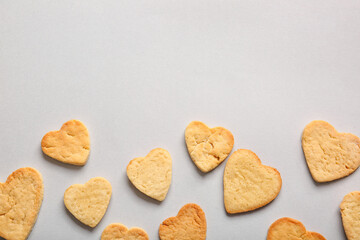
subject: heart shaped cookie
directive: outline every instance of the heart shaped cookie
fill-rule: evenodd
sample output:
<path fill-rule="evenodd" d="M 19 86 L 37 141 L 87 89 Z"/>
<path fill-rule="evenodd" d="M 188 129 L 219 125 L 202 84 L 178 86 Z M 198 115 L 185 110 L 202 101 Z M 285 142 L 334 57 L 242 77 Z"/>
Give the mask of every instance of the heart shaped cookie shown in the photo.
<path fill-rule="evenodd" d="M 346 195 L 343 200 L 340 206 L 343 225 L 348 240 L 359 240 L 360 238 L 360 220 L 359 222 L 360 216 L 360 193 L 359 191 L 355 191 Z"/>
<path fill-rule="evenodd" d="M 314 180 L 318 182 L 327 182 L 348 176 L 358 168 L 360 164 L 360 139 L 355 135 L 348 133 L 338 133 L 332 125 L 324 121 L 313 121 L 306 126 L 303 132 L 302 139 L 302 146 L 308 167 Z"/>
<path fill-rule="evenodd" d="M 87 161 L 90 150 L 90 141 L 89 134 L 87 129 L 83 123 L 77 120 L 70 120 L 62 125 L 61 129 L 58 131 L 52 131 L 47 133 L 43 138 L 41 142 L 41 146 L 44 153 L 50 157 L 62 162 L 75 165 L 84 165 Z"/>
<path fill-rule="evenodd" d="M 212 170 L 217 167 L 220 163 L 224 161 L 231 151 L 233 147 L 234 143 L 234 137 L 230 131 L 222 127 L 209 128 L 208 126 L 201 122 L 197 121 L 192 121 L 187 127 L 185 131 L 185 139 L 188 151 L 190 156 L 192 160 L 199 169 L 203 172 L 208 172 Z"/>
<path fill-rule="evenodd" d="M 228 160 L 225 167 L 223 183 L 224 183 L 224 200 L 225 208 L 228 213 L 237 213 L 250 211 L 261 207 L 269 203 L 276 198 L 280 191 L 282 183 L 280 173 L 274 168 L 268 166 L 262 165 L 260 160 L 255 153 L 249 150 L 239 149 L 232 154 Z"/>
<path fill-rule="evenodd" d="M 25 240 L 31 231 L 33 226 L 36 222 L 37 216 L 41 206 L 43 197 L 43 182 L 41 174 L 35 169 L 27 167 L 28 168 L 21 168 L 12 173 L 7 179 L 6 183 L 0 183 L 0 237 L 10 240 Z"/>
<path fill-rule="evenodd" d="M 195 204 L 191 203 L 183 206 L 178 213 L 177 217 L 171 217 L 162 222 L 159 228 L 159 236 L 161 240 L 206 240 L 206 221 L 205 214 L 201 208 Z"/>
<path fill-rule="evenodd" d="M 143 229 L 135 227 L 129 229 L 125 226 L 119 223 L 114 223 L 109 225 L 104 229 L 104 230 L 101 236 L 101 240 L 149 240 L 149 238 L 147 234 Z"/>
<path fill-rule="evenodd" d="M 127 175 L 129 179 L 135 187 L 143 193 L 150 197 L 159 201 L 163 201 L 165 198 L 169 189 L 171 183 L 172 171 L 172 160 L 169 152 L 164 149 L 160 148 L 156 148 L 149 152 L 146 157 L 141 157 L 131 160 L 127 167 Z"/>
<path fill-rule="evenodd" d="M 267 240 L 327 240 L 320 234 L 315 232 L 311 232 L 307 231 L 306 230 L 304 226 L 300 221 L 293 219 L 285 217 L 286 218 L 281 218 L 274 222 L 270 227 L 268 231 Z"/>
<path fill-rule="evenodd" d="M 111 196 L 112 192 L 112 188 L 110 183 L 104 178 L 100 177 L 96 177 L 91 179 L 85 184 L 75 184 L 71 186 L 65 191 L 64 198 L 64 202 L 66 207 L 70 212 L 73 216 L 86 225 L 91 227 L 95 227 L 100 221 L 104 215 L 107 209 Z"/>

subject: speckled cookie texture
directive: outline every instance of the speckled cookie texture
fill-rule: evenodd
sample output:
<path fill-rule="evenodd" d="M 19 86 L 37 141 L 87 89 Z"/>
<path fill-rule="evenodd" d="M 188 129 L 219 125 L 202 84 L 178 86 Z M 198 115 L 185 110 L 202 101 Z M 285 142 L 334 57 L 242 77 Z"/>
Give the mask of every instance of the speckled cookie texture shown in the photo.
<path fill-rule="evenodd" d="M 345 232 L 348 240 L 359 240 L 360 238 L 360 193 L 359 191 L 355 191 L 346 195 L 340 205 L 342 220 Z"/>
<path fill-rule="evenodd" d="M 190 156 L 192 160 L 199 169 L 203 172 L 208 172 L 212 170 L 225 160 L 231 151 L 233 147 L 234 143 L 234 137 L 230 131 L 222 127 L 209 128 L 208 126 L 203 123 L 199 121 L 192 121 L 187 127 L 185 131 L 185 139 L 188 151 Z"/>
<path fill-rule="evenodd" d="M 41 142 L 41 146 L 44 153 L 50 157 L 62 162 L 75 165 L 84 165 L 88 158 L 90 150 L 90 140 L 88 131 L 86 127 L 83 123 L 78 120 L 70 120 L 62 125 L 61 129 L 58 131 L 52 131 L 47 133 L 43 138 Z"/>
<path fill-rule="evenodd" d="M 139 157 L 131 160 L 127 167 L 127 175 L 129 179 L 135 187 L 143 193 L 150 197 L 159 201 L 163 201 L 165 198 L 169 189 L 171 183 L 172 173 L 172 159 L 168 151 L 164 149 L 160 148 L 156 148 L 151 151 L 144 157 Z"/>
<path fill-rule="evenodd" d="M 42 177 L 40 173 L 33 168 L 25 167 L 27 168 L 21 168 L 12 173 L 7 179 L 6 183 L 0 183 L 0 236 L 5 239 L 10 240 L 26 240 L 35 223 L 42 203 L 44 190 Z"/>
<path fill-rule="evenodd" d="M 118 223 L 115 223 L 108 225 L 104 230 L 101 236 L 101 240 L 149 240 L 148 234 L 142 229 L 137 227 L 134 227 L 129 229 L 125 226 L 122 224 Z"/>
<path fill-rule="evenodd" d="M 345 177 L 354 172 L 360 166 L 360 139 L 355 135 L 348 133 L 338 133 L 333 126 L 324 121 L 317 120 L 308 124 L 303 131 L 302 140 L 302 145 L 307 164 L 314 180 L 318 182 L 326 182 Z"/>
<path fill-rule="evenodd" d="M 281 218 L 274 222 L 270 227 L 268 231 L 267 240 L 327 240 L 321 234 L 314 232 L 307 231 L 303 224 L 299 221 L 294 219 L 285 217 L 286 218 Z"/>
<path fill-rule="evenodd" d="M 269 203 L 276 198 L 280 191 L 282 184 L 282 180 L 279 172 L 274 168 L 263 165 L 255 153 L 249 150 L 243 149 L 239 149 L 230 156 L 226 164 L 223 181 L 224 185 L 224 200 L 225 208 L 228 213 L 237 213 L 250 211 L 261 207 Z"/>
<path fill-rule="evenodd" d="M 73 215 L 76 218 L 82 223 L 91 227 L 95 227 L 100 221 L 104 215 L 106 211 L 111 198 L 112 190 L 111 184 L 104 178 L 100 177 L 96 177 L 91 179 L 85 184 L 75 184 L 71 186 L 65 191 L 64 198 L 64 203 L 66 207 Z"/>
<path fill-rule="evenodd" d="M 178 213 L 177 217 L 171 217 L 162 222 L 159 228 L 159 236 L 161 240 L 206 240 L 206 230 L 207 228 L 205 214 L 201 208 L 197 204 L 190 203 L 183 206 Z"/>

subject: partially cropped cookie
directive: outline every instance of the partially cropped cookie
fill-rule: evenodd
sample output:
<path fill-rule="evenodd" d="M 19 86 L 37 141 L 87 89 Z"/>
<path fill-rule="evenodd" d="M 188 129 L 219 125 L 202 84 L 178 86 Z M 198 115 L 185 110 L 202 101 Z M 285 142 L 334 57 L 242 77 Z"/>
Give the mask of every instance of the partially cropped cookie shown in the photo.
<path fill-rule="evenodd" d="M 206 232 L 207 228 L 205 214 L 202 209 L 198 205 L 191 203 L 183 206 L 178 213 L 176 217 L 171 217 L 162 222 L 159 228 L 159 236 L 161 240 L 206 240 Z"/>
<path fill-rule="evenodd" d="M 108 225 L 104 230 L 101 236 L 101 240 L 149 240 L 148 234 L 142 229 L 137 227 L 134 227 L 129 229 L 125 226 L 122 224 L 118 223 L 115 223 Z"/>
<path fill-rule="evenodd" d="M 95 227 L 100 221 L 103 217 L 106 211 L 111 198 L 112 190 L 111 184 L 104 178 L 100 177 L 96 177 L 91 179 L 85 184 L 76 184 L 72 185 L 65 191 L 64 198 L 64 203 L 69 212 L 82 223 L 91 227 Z"/>
<path fill-rule="evenodd" d="M 192 121 L 187 127 L 185 131 L 185 139 L 188 151 L 190 156 L 192 160 L 199 169 L 203 172 L 208 172 L 212 170 L 225 160 L 231 151 L 233 147 L 234 143 L 234 137 L 230 131 L 222 127 L 209 128 L 207 125 L 199 121 Z"/>
<path fill-rule="evenodd" d="M 284 217 L 279 219 L 273 223 L 270 227 L 268 231 L 267 240 L 327 240 L 321 234 L 314 232 L 307 231 L 303 224 L 299 221 L 291 218 Z"/>
<path fill-rule="evenodd" d="M 21 168 L 13 172 L 7 179 L 6 183 L 0 183 L 0 237 L 9 240 L 26 240 L 36 221 L 42 203 L 44 190 L 42 176 L 38 171 L 32 168 L 27 167 L 25 168 Z"/>
<path fill-rule="evenodd" d="M 135 187 L 143 193 L 150 197 L 159 201 L 163 201 L 165 198 L 169 189 L 171 183 L 172 171 L 172 159 L 168 151 L 164 149 L 160 148 L 156 148 L 151 151 L 144 157 L 139 157 L 131 160 L 127 167 L 127 175 L 129 179 Z"/>
<path fill-rule="evenodd" d="M 239 149 L 230 156 L 226 164 L 223 181 L 224 185 L 224 200 L 225 208 L 228 213 L 237 213 L 250 211 L 261 207 L 269 203 L 276 198 L 280 191 L 282 184 L 282 180 L 279 172 L 274 168 L 263 165 L 255 153 L 249 150 L 243 149 Z"/>
<path fill-rule="evenodd" d="M 324 121 L 317 120 L 310 123 L 304 129 L 302 137 L 302 145 L 307 164 L 314 180 L 318 182 L 326 182 L 331 181 L 348 176 L 358 168 L 360 164 L 360 139 L 355 135 L 348 133 L 338 133 L 333 126 Z"/>
<path fill-rule="evenodd" d="M 47 133 L 43 138 L 41 142 L 41 146 L 44 153 L 50 157 L 62 162 L 75 165 L 84 165 L 88 158 L 90 150 L 90 140 L 88 131 L 85 125 L 81 121 L 77 120 L 70 120 L 62 125 L 61 129 L 58 131 L 52 131 Z"/>
<path fill-rule="evenodd" d="M 360 193 L 359 191 L 355 191 L 348 194 L 344 197 L 342 202 L 340 206 L 343 225 L 348 240 L 359 240 L 360 238 Z"/>

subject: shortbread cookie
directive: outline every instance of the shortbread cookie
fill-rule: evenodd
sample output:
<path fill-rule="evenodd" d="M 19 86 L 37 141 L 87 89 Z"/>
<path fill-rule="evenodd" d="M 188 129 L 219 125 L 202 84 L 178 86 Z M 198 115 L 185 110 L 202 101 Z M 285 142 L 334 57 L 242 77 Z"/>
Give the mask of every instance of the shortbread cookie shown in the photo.
<path fill-rule="evenodd" d="M 340 206 L 343 225 L 348 240 L 359 240 L 360 238 L 360 193 L 359 191 L 355 191 L 346 195 L 343 200 Z"/>
<path fill-rule="evenodd" d="M 172 159 L 168 151 L 161 148 L 157 148 L 150 151 L 146 157 L 139 157 L 131 160 L 127 167 L 127 175 L 129 179 L 135 187 L 143 193 L 150 197 L 159 201 L 163 201 L 165 198 L 169 189 L 171 183 L 172 171 Z"/>
<path fill-rule="evenodd" d="M 303 224 L 299 221 L 291 218 L 284 217 L 279 219 L 273 223 L 270 227 L 268 231 L 267 240 L 327 240 L 320 234 L 315 232 L 311 232 L 307 231 Z"/>
<path fill-rule="evenodd" d="M 83 223 L 91 227 L 95 227 L 100 221 L 104 215 L 107 209 L 111 196 L 112 192 L 112 188 L 110 183 L 104 178 L 100 177 L 96 177 L 91 179 L 85 184 L 75 184 L 71 186 L 65 191 L 64 198 L 64 202 L 66 207 L 74 216 L 76 218 Z"/>
<path fill-rule="evenodd" d="M 26 240 L 33 227 L 36 221 L 37 216 L 41 206 L 43 197 L 43 182 L 41 174 L 35 169 L 27 167 L 28 168 L 21 168 L 12 173 L 7 179 L 6 183 L 0 183 L 0 237 L 9 240 Z"/>
<path fill-rule="evenodd" d="M 358 168 L 360 164 L 360 139 L 355 135 L 348 133 L 338 133 L 333 126 L 324 121 L 313 121 L 305 127 L 302 137 L 302 146 L 309 169 L 314 180 L 318 182 L 327 182 L 348 176 Z"/>
<path fill-rule="evenodd" d="M 159 228 L 159 235 L 161 240 L 206 240 L 206 221 L 205 214 L 201 208 L 195 204 L 191 203 L 183 206 L 178 213 L 177 217 L 171 217 L 162 222 Z"/>
<path fill-rule="evenodd" d="M 261 207 L 269 203 L 276 198 L 280 191 L 282 183 L 282 180 L 279 172 L 274 168 L 268 166 L 262 165 L 260 160 L 255 153 L 249 150 L 241 149 L 234 152 L 227 161 L 224 173 L 224 200 L 225 208 L 228 213 L 237 213 L 250 211 Z"/>
<path fill-rule="evenodd" d="M 119 223 L 115 223 L 108 225 L 104 230 L 101 236 L 101 240 L 149 240 L 149 238 L 147 234 L 143 229 L 136 227 L 131 228 L 129 229 L 125 226 Z"/>
<path fill-rule="evenodd" d="M 231 151 L 233 147 L 234 143 L 234 137 L 230 131 L 222 127 L 209 128 L 208 126 L 201 122 L 197 121 L 192 121 L 187 127 L 185 131 L 185 139 L 188 151 L 191 158 L 197 167 L 203 172 L 208 172 L 212 170 L 217 167 L 220 163 L 224 161 Z"/>
<path fill-rule="evenodd" d="M 71 120 L 63 124 L 63 125 L 59 131 L 52 131 L 47 133 L 43 138 L 41 144 L 42 149 L 45 154 L 55 159 L 65 163 L 76 165 L 84 165 L 87 161 L 90 150 L 90 141 L 89 134 L 87 129 L 83 123 L 77 120 Z"/>

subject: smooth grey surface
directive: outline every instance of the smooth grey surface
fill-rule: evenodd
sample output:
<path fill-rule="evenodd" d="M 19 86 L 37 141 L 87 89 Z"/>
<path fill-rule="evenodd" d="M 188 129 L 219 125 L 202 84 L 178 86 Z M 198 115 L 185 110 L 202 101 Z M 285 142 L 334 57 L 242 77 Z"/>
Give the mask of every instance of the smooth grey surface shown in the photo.
<path fill-rule="evenodd" d="M 9 174 L 20 167 L 29 166 L 37 168 L 43 175 L 45 187 L 44 199 L 38 219 L 28 240 L 87 239 L 100 239 L 101 232 L 109 223 L 120 222 L 129 227 L 136 226 L 144 228 L 152 239 L 158 239 L 158 226 L 166 217 L 175 216 L 182 205 L 191 202 L 199 204 L 206 213 L 208 226 L 207 239 L 266 239 L 267 229 L 278 218 L 286 216 L 298 219 L 310 230 L 319 232 L 329 239 L 345 239 L 340 216 L 339 205 L 344 195 L 352 191 L 359 190 L 360 170 L 344 179 L 326 184 L 316 184 L 309 174 L 301 148 L 301 134 L 305 125 L 314 119 L 324 119 L 341 131 L 360 135 L 360 27 L 360 1 L 310 0 L 237 1 L 193 0 L 116 0 L 10 1 L 0 0 L 0 181 L 4 182 Z M 277 199 L 265 207 L 246 214 L 227 215 L 223 206 L 222 180 L 225 162 L 208 174 L 201 174 L 189 158 L 184 141 L 184 129 L 191 120 L 200 120 L 211 126 L 222 126 L 231 130 L 235 138 L 234 150 L 244 148 L 253 150 L 266 165 L 276 167 L 281 173 L 283 186 Z M 173 157 L 173 180 L 167 198 L 161 204 L 149 199 L 133 188 L 126 177 L 126 166 L 131 159 L 145 155 L 156 146 L 167 149 Z M 75 183 L 84 183 L 95 175 L 107 178 L 113 186 L 113 195 L 107 212 L 100 224 L 92 230 L 75 220 L 66 210 L 63 203 L 63 194 L 66 188 Z M 89 129 L 91 140 L 91 156 L 83 168 L 59 163 L 43 155 L 40 146 L 41 137 L 48 131 L 59 129 L 64 122 L 74 118 L 83 121 Z"/>

